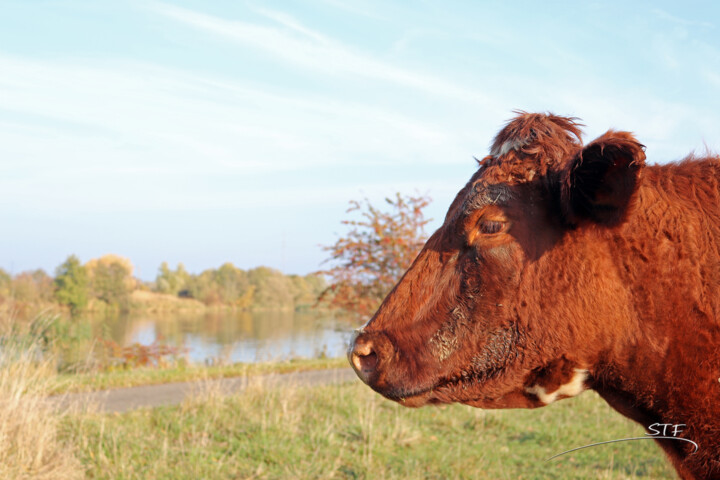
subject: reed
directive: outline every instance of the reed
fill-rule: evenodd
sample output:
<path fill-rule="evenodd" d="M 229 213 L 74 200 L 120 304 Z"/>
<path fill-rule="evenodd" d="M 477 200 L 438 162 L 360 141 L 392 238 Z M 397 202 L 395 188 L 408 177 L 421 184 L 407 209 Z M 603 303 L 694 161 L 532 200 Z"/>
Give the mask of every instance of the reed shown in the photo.
<path fill-rule="evenodd" d="M 55 375 L 55 359 L 45 352 L 43 336 L 30 325 L 6 320 L 2 325 L 0 349 L 0 479 L 75 479 L 84 477 L 84 468 L 76 457 L 73 442 L 61 438 L 60 432 L 61 424 L 67 413 L 53 410 L 44 398 L 51 389 Z M 35 326 L 44 323 L 42 319 L 35 322 Z"/>

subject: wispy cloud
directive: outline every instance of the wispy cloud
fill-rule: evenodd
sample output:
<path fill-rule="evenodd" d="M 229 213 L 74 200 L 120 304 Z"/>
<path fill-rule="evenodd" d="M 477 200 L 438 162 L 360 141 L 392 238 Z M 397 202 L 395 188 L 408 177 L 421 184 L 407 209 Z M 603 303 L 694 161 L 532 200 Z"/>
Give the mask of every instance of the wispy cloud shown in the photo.
<path fill-rule="evenodd" d="M 320 0 L 324 3 L 331 6 L 348 12 L 357 15 L 378 20 L 388 20 L 385 16 L 379 14 L 377 6 L 372 6 L 364 2 L 356 0 L 345 1 L 341 0 Z"/>
<path fill-rule="evenodd" d="M 251 7 L 251 10 L 273 20 L 278 23 L 315 41 L 322 44 L 329 44 L 330 40 L 325 36 L 304 26 L 292 16 L 283 12 L 256 7 Z"/>
<path fill-rule="evenodd" d="M 354 161 L 359 156 L 383 158 L 402 157 L 398 142 L 411 146 L 422 140 L 423 146 L 436 145 L 439 152 L 455 143 L 455 134 L 424 120 L 416 119 L 399 112 L 323 96 L 278 94 L 269 89 L 262 90 L 236 81 L 143 64 L 93 64 L 29 60 L 0 55 L 0 68 L 5 74 L 0 79 L 0 109 L 22 115 L 12 121 L 16 125 L 13 143 L 1 146 L 6 150 L 14 145 L 27 153 L 33 149 L 20 144 L 20 138 L 28 132 L 19 127 L 24 123 L 35 125 L 41 120 L 53 127 L 47 131 L 63 131 L 65 141 L 50 135 L 45 140 L 65 142 L 74 135 L 78 142 L 96 141 L 108 143 L 107 155 L 119 149 L 144 150 L 162 154 L 153 159 L 153 163 L 172 162 L 173 168 L 197 168 L 205 171 L 220 168 L 237 168 L 247 172 L 257 169 L 272 171 Z M 420 154 L 424 161 L 447 161 L 447 156 Z M 201 165 L 193 160 L 203 158 Z M 74 165 L 78 160 L 68 159 Z"/>
<path fill-rule="evenodd" d="M 469 164 L 471 152 L 460 148 L 458 133 L 397 111 L 322 96 L 294 95 L 246 85 L 241 81 L 139 63 L 35 60 L 0 55 L 0 130 L 0 204 L 8 208 L 20 201 L 26 211 L 72 211 L 76 212 L 176 210 L 239 208 L 261 204 L 269 208 L 290 203 L 296 206 L 347 200 L 352 177 L 344 182 L 328 182 L 322 176 L 333 170 L 360 164 L 369 169 L 376 165 L 404 163 Z M 293 176 L 317 170 L 317 181 L 302 187 L 278 189 L 278 180 L 292 184 Z M 409 185 L 383 183 L 382 176 L 363 183 L 366 189 L 391 192 Z"/>
<path fill-rule="evenodd" d="M 493 103 L 490 98 L 476 90 L 467 88 L 442 78 L 433 75 L 400 68 L 361 52 L 313 31 L 288 15 L 267 10 L 260 10 L 263 14 L 285 28 L 273 28 L 236 20 L 232 21 L 172 5 L 159 3 L 151 7 L 159 13 L 182 23 L 218 36 L 267 52 L 284 61 L 306 68 L 330 74 L 354 75 L 384 81 L 434 94 L 486 105 Z"/>
<path fill-rule="evenodd" d="M 669 21 L 677 25 L 699 27 L 710 28 L 714 28 L 714 24 L 710 22 L 706 21 L 701 21 L 689 20 L 669 13 L 661 9 L 656 8 L 652 9 L 652 13 L 659 18 Z"/>

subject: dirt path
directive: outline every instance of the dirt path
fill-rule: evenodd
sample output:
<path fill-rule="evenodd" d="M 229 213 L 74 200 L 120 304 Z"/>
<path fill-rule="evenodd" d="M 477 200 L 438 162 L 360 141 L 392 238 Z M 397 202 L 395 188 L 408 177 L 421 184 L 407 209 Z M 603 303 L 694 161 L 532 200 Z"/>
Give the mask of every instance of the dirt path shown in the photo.
<path fill-rule="evenodd" d="M 49 398 L 50 402 L 60 409 L 79 408 L 90 405 L 92 410 L 104 412 L 123 412 L 137 408 L 179 404 L 189 395 L 207 389 L 227 395 L 241 392 L 250 386 L 260 385 L 266 388 L 277 388 L 287 386 L 311 386 L 343 383 L 358 380 L 353 371 L 348 368 L 306 371 L 281 374 L 274 374 L 218 379 L 201 381 L 141 386 L 93 392 L 68 394 Z"/>

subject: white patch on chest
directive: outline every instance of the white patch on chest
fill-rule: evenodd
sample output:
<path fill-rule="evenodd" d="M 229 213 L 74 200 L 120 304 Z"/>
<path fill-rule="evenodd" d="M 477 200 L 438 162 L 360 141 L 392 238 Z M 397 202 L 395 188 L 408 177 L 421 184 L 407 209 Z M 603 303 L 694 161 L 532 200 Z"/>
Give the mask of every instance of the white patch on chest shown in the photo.
<path fill-rule="evenodd" d="M 552 392 L 547 392 L 545 387 L 536 384 L 531 387 L 528 387 L 524 390 L 528 393 L 536 395 L 538 399 L 546 405 L 552 403 L 562 396 L 563 398 L 576 396 L 586 389 L 585 384 L 584 383 L 588 376 L 588 371 L 584 369 L 574 369 L 574 375 L 568 383 L 562 385 L 556 390 Z"/>

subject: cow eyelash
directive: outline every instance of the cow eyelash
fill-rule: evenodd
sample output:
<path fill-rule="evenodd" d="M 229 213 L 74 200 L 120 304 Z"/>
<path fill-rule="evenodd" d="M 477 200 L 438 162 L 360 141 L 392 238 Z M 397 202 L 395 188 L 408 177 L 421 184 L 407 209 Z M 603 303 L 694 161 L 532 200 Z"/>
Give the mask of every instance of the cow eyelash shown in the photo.
<path fill-rule="evenodd" d="M 489 235 L 497 234 L 502 232 L 505 226 L 505 222 L 499 221 L 485 220 L 479 222 L 479 229 L 482 234 Z"/>

